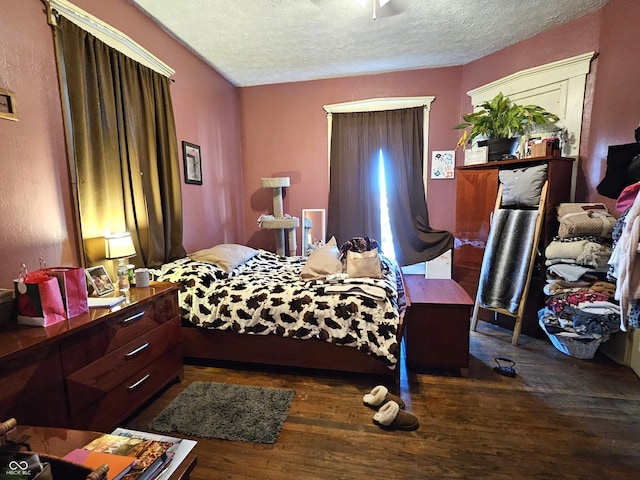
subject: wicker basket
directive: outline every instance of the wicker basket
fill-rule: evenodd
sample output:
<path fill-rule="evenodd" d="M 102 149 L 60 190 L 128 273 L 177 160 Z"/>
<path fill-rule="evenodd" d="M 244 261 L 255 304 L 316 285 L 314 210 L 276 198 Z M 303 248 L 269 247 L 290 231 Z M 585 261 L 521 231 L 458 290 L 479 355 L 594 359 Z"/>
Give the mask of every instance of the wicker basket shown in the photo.
<path fill-rule="evenodd" d="M 592 359 L 601 343 L 602 343 L 602 337 L 594 338 L 584 338 L 569 336 L 558 334 L 552 334 L 548 332 L 542 320 L 540 320 L 539 324 L 542 329 L 547 335 L 555 348 L 564 354 L 579 359 Z"/>

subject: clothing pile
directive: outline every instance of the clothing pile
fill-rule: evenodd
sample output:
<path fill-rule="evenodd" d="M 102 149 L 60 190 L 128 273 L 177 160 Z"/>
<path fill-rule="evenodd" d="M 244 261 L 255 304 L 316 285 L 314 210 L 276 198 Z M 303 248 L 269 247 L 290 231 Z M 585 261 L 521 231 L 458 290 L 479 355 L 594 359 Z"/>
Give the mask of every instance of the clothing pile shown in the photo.
<path fill-rule="evenodd" d="M 640 256 L 637 252 L 640 248 L 640 194 L 640 182 L 628 186 L 623 190 L 616 203 L 616 209 L 623 212 L 617 221 L 612 232 L 613 246 L 612 254 L 609 263 L 610 267 L 607 275 L 610 280 L 616 283 L 615 299 L 620 302 L 620 327 L 623 331 L 627 331 L 628 327 L 635 328 L 640 328 Z"/>
<path fill-rule="evenodd" d="M 607 276 L 612 250 L 612 233 L 617 220 L 609 212 L 605 204 L 597 203 L 563 203 L 557 206 L 557 216 L 559 223 L 558 234 L 545 250 L 545 259 L 547 283 L 544 288 L 544 292 L 547 296 L 545 307 L 538 312 L 540 325 L 550 337 L 577 339 L 594 344 L 593 353 L 601 343 L 607 341 L 611 335 L 620 330 L 620 309 L 614 298 L 616 286 Z M 589 355 L 578 358 L 592 358 L 593 354 Z M 571 352 L 560 350 L 573 356 Z"/>
<path fill-rule="evenodd" d="M 608 146 L 607 167 L 605 176 L 597 188 L 599 194 L 616 200 L 616 210 L 621 213 L 614 227 L 612 235 L 612 245 L 613 249 L 610 261 L 609 280 L 616 283 L 615 299 L 620 303 L 621 322 L 620 329 L 626 331 L 628 327 L 640 329 L 640 255 L 638 255 L 640 231 L 640 199 L 638 194 L 640 190 L 640 126 L 634 130 L 635 143 Z"/>

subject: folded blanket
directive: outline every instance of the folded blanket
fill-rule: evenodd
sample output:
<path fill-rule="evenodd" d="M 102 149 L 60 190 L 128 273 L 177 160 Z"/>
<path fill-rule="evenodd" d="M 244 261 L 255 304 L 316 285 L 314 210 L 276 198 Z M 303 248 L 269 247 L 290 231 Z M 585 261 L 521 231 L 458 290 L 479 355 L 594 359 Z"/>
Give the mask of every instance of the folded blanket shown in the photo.
<path fill-rule="evenodd" d="M 520 210 L 498 209 L 494 214 L 482 262 L 478 292 L 479 303 L 483 308 L 498 309 L 503 309 L 515 314 L 518 310 L 527 279 L 529 264 L 534 242 L 537 210 Z"/>
<path fill-rule="evenodd" d="M 579 287 L 575 286 L 569 286 L 562 284 L 564 283 L 549 282 L 543 287 L 543 292 L 548 296 L 552 296 L 577 292 L 591 291 L 603 294 L 610 298 L 614 296 L 616 285 L 605 281 L 596 281 L 591 284 Z"/>
<path fill-rule="evenodd" d="M 604 204 L 596 203 L 592 204 L 576 203 L 561 203 L 557 208 L 557 217 L 560 224 L 558 231 L 560 238 L 567 238 L 585 235 L 595 235 L 607 238 L 611 238 L 611 233 L 616 222 L 616 219 L 609 212 L 607 208 Z"/>
<path fill-rule="evenodd" d="M 595 267 L 601 267 L 606 266 L 611 254 L 611 247 L 607 245 L 586 240 L 579 240 L 577 241 L 552 241 L 545 250 L 545 256 L 547 260 L 564 259 L 572 259 L 581 265 Z"/>
<path fill-rule="evenodd" d="M 546 271 L 552 274 L 565 280 L 572 282 L 578 281 L 585 273 L 589 272 L 590 268 L 578 265 L 571 265 L 563 263 L 549 266 Z"/>
<path fill-rule="evenodd" d="M 385 300 L 386 296 L 385 289 L 373 285 L 357 284 L 326 284 L 324 287 L 324 292 L 328 294 L 343 294 L 354 295 L 368 298 L 379 301 Z"/>

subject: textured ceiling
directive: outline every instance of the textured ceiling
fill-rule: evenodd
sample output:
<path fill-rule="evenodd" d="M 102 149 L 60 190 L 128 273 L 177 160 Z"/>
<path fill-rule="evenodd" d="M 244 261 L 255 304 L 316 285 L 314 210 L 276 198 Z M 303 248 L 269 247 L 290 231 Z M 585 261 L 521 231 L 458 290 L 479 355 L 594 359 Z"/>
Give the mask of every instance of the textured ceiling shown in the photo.
<path fill-rule="evenodd" d="M 422 68 L 462 65 L 551 28 L 597 10 L 609 0 L 392 0 L 381 8 L 376 0 L 367 0 L 364 8 L 353 0 L 129 0 L 236 86 L 249 86 Z M 373 1 L 377 7 L 377 19 L 373 20 Z"/>

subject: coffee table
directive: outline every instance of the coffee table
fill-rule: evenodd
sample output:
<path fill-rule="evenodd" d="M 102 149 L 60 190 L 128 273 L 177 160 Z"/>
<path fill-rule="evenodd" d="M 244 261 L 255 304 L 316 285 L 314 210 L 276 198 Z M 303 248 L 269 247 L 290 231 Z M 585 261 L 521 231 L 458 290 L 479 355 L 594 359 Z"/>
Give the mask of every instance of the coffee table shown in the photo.
<path fill-rule="evenodd" d="M 32 451 L 62 458 L 68 453 L 77 448 L 81 448 L 104 434 L 100 432 L 87 431 L 50 427 L 24 426 L 18 425 L 15 429 L 9 433 L 10 439 L 15 441 L 26 442 L 30 447 Z M 190 474 L 196 466 L 197 460 L 197 456 L 191 451 L 169 478 L 169 480 L 190 480 Z"/>

